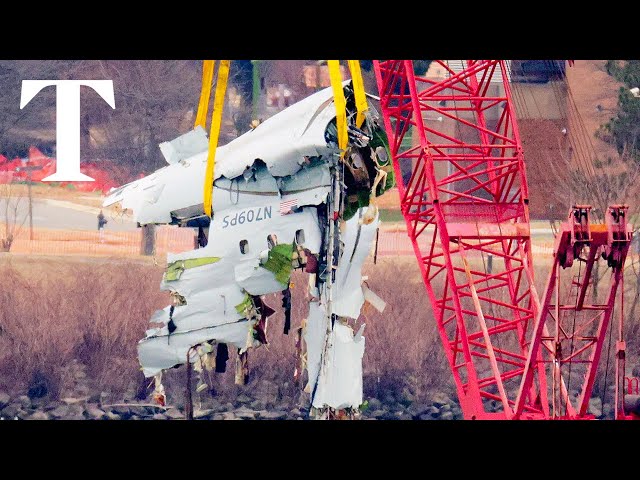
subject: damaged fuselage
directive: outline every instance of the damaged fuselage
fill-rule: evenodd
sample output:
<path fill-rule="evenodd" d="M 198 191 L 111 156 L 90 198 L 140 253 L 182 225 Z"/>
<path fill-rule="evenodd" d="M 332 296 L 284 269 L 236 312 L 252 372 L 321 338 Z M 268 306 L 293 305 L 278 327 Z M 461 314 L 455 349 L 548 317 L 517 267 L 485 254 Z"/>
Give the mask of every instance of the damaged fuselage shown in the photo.
<path fill-rule="evenodd" d="M 211 207 L 212 217 L 204 215 L 202 186 L 206 168 L 208 139 L 200 127 L 160 147 L 169 165 L 141 179 L 113 190 L 105 201 L 105 206 L 120 202 L 122 207 L 132 210 L 138 224 L 176 224 L 201 230 L 201 248 L 178 254 L 169 254 L 161 288 L 171 292 L 173 303 L 152 315 L 151 322 L 160 326 L 149 329 L 137 348 L 144 376 L 158 376 L 164 370 L 189 361 L 200 369 L 224 370 L 228 345 L 237 349 L 236 382 L 247 382 L 247 349 L 266 343 L 267 318 L 274 311 L 261 300 L 264 294 L 282 292 L 285 306 L 290 300 L 289 280 L 293 269 L 303 269 L 309 276 L 309 313 L 302 330 L 307 352 L 308 390 L 313 407 L 323 414 L 330 410 L 355 409 L 362 403 L 362 357 L 364 349 L 363 324 L 354 336 L 353 326 L 368 293 L 362 282 L 361 269 L 376 236 L 378 214 L 374 199 L 394 184 L 385 134 L 374 111 L 369 111 L 361 128 L 355 128 L 355 106 L 350 82 L 344 83 L 350 139 L 344 153 L 338 147 L 332 89 L 322 90 L 270 118 L 228 144 L 217 149 Z M 290 313 L 286 311 L 285 334 L 290 330 Z"/>

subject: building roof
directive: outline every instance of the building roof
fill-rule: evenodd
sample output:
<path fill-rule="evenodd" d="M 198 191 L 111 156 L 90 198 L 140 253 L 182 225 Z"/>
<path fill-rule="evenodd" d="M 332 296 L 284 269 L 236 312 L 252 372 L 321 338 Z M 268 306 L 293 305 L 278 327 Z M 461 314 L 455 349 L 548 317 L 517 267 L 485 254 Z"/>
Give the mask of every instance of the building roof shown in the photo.
<path fill-rule="evenodd" d="M 446 77 L 451 76 L 444 67 L 436 63 L 432 63 L 430 66 L 426 76 L 439 76 Z M 443 60 L 456 74 L 460 72 L 466 68 L 466 60 Z M 489 83 L 502 83 L 502 73 L 501 69 L 497 68 Z M 511 65 L 511 60 L 506 60 L 507 74 L 510 82 L 510 74 L 509 70 Z"/>

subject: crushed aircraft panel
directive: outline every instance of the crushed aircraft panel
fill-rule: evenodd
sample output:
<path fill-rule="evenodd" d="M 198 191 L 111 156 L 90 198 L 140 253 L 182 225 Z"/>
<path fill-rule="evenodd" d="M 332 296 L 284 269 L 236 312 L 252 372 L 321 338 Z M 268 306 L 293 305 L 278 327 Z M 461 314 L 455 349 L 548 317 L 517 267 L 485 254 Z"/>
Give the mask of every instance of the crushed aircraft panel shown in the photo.
<path fill-rule="evenodd" d="M 283 291 L 283 299 L 290 305 L 289 276 L 295 268 L 309 273 L 309 315 L 303 330 L 308 353 L 308 385 L 315 409 L 357 409 L 362 402 L 362 358 L 364 350 L 363 324 L 355 335 L 353 329 L 366 299 L 377 299 L 378 308 L 383 302 L 362 285 L 362 266 L 372 247 L 379 221 L 374 199 L 394 184 L 384 132 L 374 111 L 368 112 L 362 128 L 356 129 L 353 92 L 349 81 L 344 83 L 349 123 L 349 143 L 345 153 L 337 148 L 335 107 L 331 88 L 325 89 L 286 109 L 226 145 L 217 148 L 211 219 L 204 215 L 202 186 L 207 158 L 206 134 L 200 127 L 160 146 L 168 165 L 150 175 L 113 190 L 103 205 L 118 203 L 132 210 L 137 223 L 196 225 L 208 231 L 206 245 L 193 251 L 167 255 L 167 269 L 160 287 L 171 292 L 173 303 L 151 316 L 152 327 L 138 345 L 139 359 L 145 376 L 159 378 L 163 370 L 189 362 L 216 368 L 211 356 L 215 346 L 233 345 L 237 350 L 236 380 L 246 379 L 248 349 L 266 343 L 267 321 L 273 310 L 262 302 L 261 295 Z"/>

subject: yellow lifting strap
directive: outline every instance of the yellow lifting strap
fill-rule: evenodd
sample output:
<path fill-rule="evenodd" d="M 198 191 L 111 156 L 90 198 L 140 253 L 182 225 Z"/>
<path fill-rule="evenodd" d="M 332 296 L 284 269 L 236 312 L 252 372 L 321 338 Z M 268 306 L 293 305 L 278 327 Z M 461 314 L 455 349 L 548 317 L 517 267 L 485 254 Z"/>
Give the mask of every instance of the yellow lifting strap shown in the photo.
<path fill-rule="evenodd" d="M 206 121 L 213 78 L 215 64 L 215 60 L 203 60 L 202 84 L 200 97 L 194 128 L 200 126 L 206 130 Z"/>
<path fill-rule="evenodd" d="M 209 144 L 207 162 L 204 183 L 204 194 L 203 198 L 204 212 L 207 216 L 211 217 L 212 207 L 212 192 L 214 176 L 215 159 L 222 119 L 223 109 L 229 72 L 230 60 L 221 60 L 218 71 L 212 116 L 209 139 Z"/>
<path fill-rule="evenodd" d="M 341 158 L 343 157 L 348 143 L 348 136 L 346 112 L 346 101 L 342 85 L 342 79 L 339 62 L 338 60 L 329 60 L 327 61 L 334 98 L 334 102 L 336 110 L 336 121 L 338 141 L 338 145 L 341 151 Z"/>
<path fill-rule="evenodd" d="M 348 134 L 346 112 L 346 101 L 342 85 L 342 79 L 339 62 L 338 60 L 327 60 L 329 71 L 331 84 L 333 89 L 336 112 L 336 119 L 338 139 L 338 146 L 342 150 L 341 157 L 344 156 L 348 141 Z M 365 118 L 364 112 L 368 109 L 360 65 L 358 60 L 348 60 L 348 64 L 351 74 L 357 112 L 356 119 L 356 127 L 361 128 Z"/>
<path fill-rule="evenodd" d="M 356 107 L 357 110 L 356 123 L 357 128 L 361 128 L 365 118 L 364 112 L 368 110 L 368 106 L 365 93 L 363 80 L 359 60 L 348 60 L 348 64 L 351 74 L 354 91 Z"/>

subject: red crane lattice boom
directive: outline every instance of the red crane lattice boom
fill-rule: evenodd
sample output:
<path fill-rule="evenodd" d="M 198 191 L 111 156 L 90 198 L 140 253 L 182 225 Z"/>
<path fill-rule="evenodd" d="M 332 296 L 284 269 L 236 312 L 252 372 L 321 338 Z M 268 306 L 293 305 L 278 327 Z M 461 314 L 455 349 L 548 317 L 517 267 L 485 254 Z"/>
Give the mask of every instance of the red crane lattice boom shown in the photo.
<path fill-rule="evenodd" d="M 576 205 L 570 210 L 567 221 L 562 224 L 556 238 L 553 262 L 543 297 L 538 320 L 534 328 L 530 355 L 547 365 L 551 365 L 551 418 L 593 418 L 588 409 L 594 383 L 605 343 L 606 333 L 612 322 L 617 293 L 623 279 L 624 265 L 632 237 L 632 226 L 626 222 L 628 207 L 623 205 L 612 205 L 607 208 L 604 224 L 590 224 L 591 205 Z M 618 319 L 618 339 L 616 343 L 615 418 L 625 417 L 623 402 L 624 392 L 619 391 L 624 370 L 623 314 L 621 306 Z M 602 301 L 593 291 L 593 268 L 599 258 L 605 260 L 610 270 L 609 282 Z M 572 374 L 574 386 L 578 387 L 578 396 L 572 396 L 567 390 L 572 385 Z M 527 387 L 530 377 L 525 373 L 523 388 Z M 541 349 L 543 359 L 537 354 Z"/>
<path fill-rule="evenodd" d="M 568 334 L 559 322 L 550 322 L 551 308 L 561 311 L 559 292 L 552 304 L 552 292 L 559 287 L 551 276 L 541 304 L 534 283 L 528 204 L 528 188 L 523 154 L 505 61 L 497 60 L 467 60 L 462 69 L 455 70 L 445 61 L 432 61 L 429 76 L 415 76 L 411 60 L 373 61 L 382 111 L 395 169 L 402 210 L 445 351 L 454 379 L 464 417 L 470 419 L 532 419 L 585 417 L 606 328 L 610 318 L 621 273 L 615 262 L 609 264 L 614 270 L 607 303 L 584 305 L 595 255 L 603 250 L 624 263 L 631 231 L 626 223 L 616 226 L 625 240 L 614 247 L 611 239 L 612 225 L 595 226 L 586 240 L 563 232 L 558 243 L 578 256 L 584 246 L 591 245 L 584 277 L 578 281 L 575 310 L 597 311 L 596 320 L 587 318 Z M 584 381 L 577 408 L 570 399 L 571 367 L 581 363 L 574 375 Z M 564 229 L 580 229 L 581 223 L 569 222 Z M 572 349 L 562 351 L 568 339 Z M 557 257 L 552 272 L 557 278 Z M 560 416 L 559 402 L 566 407 Z M 586 343 L 576 349 L 576 341 Z"/>

